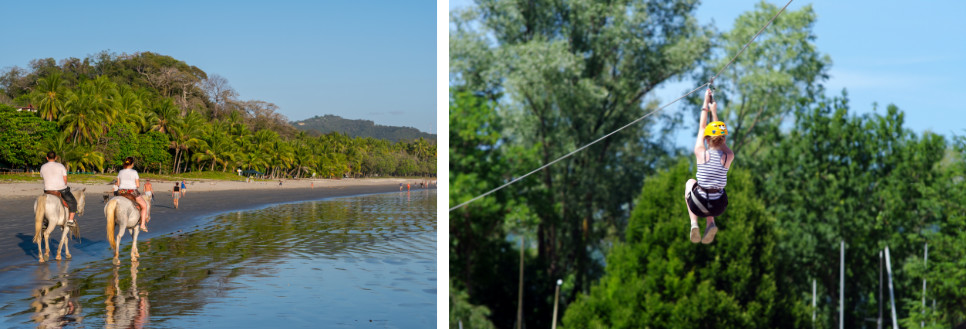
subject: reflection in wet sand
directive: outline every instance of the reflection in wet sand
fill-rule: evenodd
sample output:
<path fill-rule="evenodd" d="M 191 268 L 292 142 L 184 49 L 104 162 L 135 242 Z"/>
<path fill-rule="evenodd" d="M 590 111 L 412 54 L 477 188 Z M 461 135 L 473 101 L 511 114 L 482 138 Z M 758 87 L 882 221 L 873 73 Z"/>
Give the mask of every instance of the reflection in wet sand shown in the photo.
<path fill-rule="evenodd" d="M 207 327 L 214 323 L 231 328 L 354 327 L 362 323 L 378 323 L 385 327 L 429 327 L 435 323 L 436 267 L 436 191 L 413 191 L 405 194 L 382 194 L 276 206 L 252 210 L 222 213 L 195 230 L 152 238 L 143 245 L 144 257 L 126 267 L 114 267 L 105 262 L 76 263 L 68 270 L 69 262 L 42 264 L 27 287 L 0 292 L 0 328 L 57 328 L 61 327 L 112 328 L 184 328 Z"/>
<path fill-rule="evenodd" d="M 75 290 L 68 279 L 69 261 L 57 262 L 57 276 L 52 279 L 49 266 L 40 266 L 37 271 L 36 277 L 42 280 L 55 280 L 52 285 L 39 287 L 32 292 L 34 299 L 31 303 L 33 313 L 30 319 L 38 324 L 37 328 L 61 328 L 72 323 L 81 321 L 80 305 L 77 301 Z"/>
<path fill-rule="evenodd" d="M 138 291 L 137 280 L 139 262 L 133 261 L 130 270 L 131 278 L 130 289 L 126 292 L 121 288 L 120 283 L 119 267 L 114 267 L 112 284 L 106 286 L 105 293 L 105 322 L 107 327 L 132 328 L 141 328 L 148 322 L 149 312 L 148 291 Z"/>

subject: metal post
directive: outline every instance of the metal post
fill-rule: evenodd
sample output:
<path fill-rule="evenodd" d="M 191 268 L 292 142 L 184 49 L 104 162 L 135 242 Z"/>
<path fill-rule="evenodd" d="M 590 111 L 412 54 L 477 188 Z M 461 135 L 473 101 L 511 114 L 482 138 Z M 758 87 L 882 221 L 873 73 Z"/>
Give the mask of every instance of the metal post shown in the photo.
<path fill-rule="evenodd" d="M 888 278 L 888 285 L 890 296 L 890 300 L 892 321 L 892 325 L 894 329 L 898 329 L 898 326 L 896 312 L 894 296 L 893 284 L 892 280 L 891 267 L 890 254 L 888 246 L 886 246 L 885 251 L 886 267 Z"/>
<path fill-rule="evenodd" d="M 522 319 L 523 309 L 522 305 L 523 301 L 523 290 L 524 268 L 524 238 L 525 237 L 521 236 L 520 241 L 520 268 L 518 297 L 517 328 L 522 329 L 523 327 Z"/>
<path fill-rule="evenodd" d="M 816 281 L 814 278 L 812 287 L 813 297 L 812 306 L 813 310 L 812 315 L 812 325 L 813 329 L 815 327 L 816 313 Z"/>
<path fill-rule="evenodd" d="M 558 310 L 559 292 L 562 282 L 561 278 L 556 281 L 557 284 L 555 288 L 555 299 L 553 313 L 552 329 L 556 329 L 556 325 Z"/>
<path fill-rule="evenodd" d="M 877 329 L 882 329 L 883 319 L 883 302 L 884 298 L 883 289 L 883 274 L 884 252 L 880 250 L 879 257 L 880 255 L 879 263 L 880 267 L 879 276 L 879 293 L 878 298 L 879 314 L 877 322 Z"/>
<path fill-rule="evenodd" d="M 844 240 L 841 240 L 840 249 L 840 315 L 839 319 L 840 329 L 844 329 L 844 286 L 845 278 L 844 280 L 845 270 L 844 262 L 845 258 L 845 252 L 844 254 L 845 245 Z"/>
<path fill-rule="evenodd" d="M 921 327 L 924 327 L 924 318 L 926 307 L 926 280 L 924 276 L 923 281 L 923 288 L 922 309 L 923 319 L 921 322 Z M 927 265 L 928 263 L 928 243 L 924 243 L 924 270 Z"/>

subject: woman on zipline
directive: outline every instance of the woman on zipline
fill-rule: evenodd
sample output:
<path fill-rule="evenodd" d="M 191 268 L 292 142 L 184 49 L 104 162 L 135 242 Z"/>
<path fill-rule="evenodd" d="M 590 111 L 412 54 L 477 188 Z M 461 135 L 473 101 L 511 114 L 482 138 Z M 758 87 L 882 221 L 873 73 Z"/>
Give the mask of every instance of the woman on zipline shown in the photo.
<path fill-rule="evenodd" d="M 691 222 L 690 237 L 691 242 L 696 243 L 700 242 L 707 244 L 713 242 L 717 229 L 714 219 L 725 211 L 728 204 L 727 196 L 724 190 L 727 182 L 727 172 L 734 159 L 734 154 L 726 145 L 727 128 L 724 123 L 718 120 L 716 103 L 713 99 L 710 87 L 706 93 L 701 113 L 694 153 L 696 157 L 697 179 L 689 179 L 686 184 L 685 198 Z M 706 227 L 703 239 L 700 234 L 697 217 L 706 217 Z M 707 125 L 707 113 L 710 109 L 713 122 Z"/>

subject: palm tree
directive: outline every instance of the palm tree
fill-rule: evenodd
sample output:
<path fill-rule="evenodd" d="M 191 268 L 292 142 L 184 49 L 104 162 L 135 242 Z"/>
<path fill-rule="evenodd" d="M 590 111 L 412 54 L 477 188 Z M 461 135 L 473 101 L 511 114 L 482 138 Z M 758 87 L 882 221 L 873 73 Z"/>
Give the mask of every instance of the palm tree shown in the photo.
<path fill-rule="evenodd" d="M 181 172 L 178 169 L 182 162 L 181 159 L 186 158 L 191 159 L 184 154 L 193 149 L 201 147 L 207 147 L 207 143 L 198 138 L 202 135 L 202 129 L 203 119 L 199 113 L 191 112 L 182 120 L 178 121 L 176 125 L 169 127 L 171 135 L 171 148 L 175 149 L 175 155 L 174 172 Z"/>
<path fill-rule="evenodd" d="M 71 140 L 75 145 L 80 138 L 90 143 L 96 142 L 98 138 L 105 130 L 107 117 L 102 107 L 98 105 L 95 95 L 83 89 L 79 94 L 72 95 L 71 99 L 66 103 L 67 113 L 60 117 L 59 124 L 63 129 L 71 134 Z"/>
<path fill-rule="evenodd" d="M 62 164 L 69 169 L 71 167 L 71 163 L 75 161 L 75 159 L 79 158 L 76 147 L 67 142 L 70 136 L 70 133 L 66 131 L 61 131 L 57 136 L 51 139 L 44 141 L 43 145 L 43 149 L 56 152 Z"/>
<path fill-rule="evenodd" d="M 44 78 L 37 81 L 37 88 L 35 92 L 34 101 L 38 103 L 39 114 L 44 120 L 51 121 L 58 119 L 65 109 L 65 104 L 70 97 L 69 92 L 64 84 L 64 82 L 59 73 L 54 73 Z"/>
<path fill-rule="evenodd" d="M 151 129 L 163 133 L 168 133 L 172 125 L 177 125 L 180 120 L 179 113 L 180 110 L 176 107 L 171 99 L 166 98 L 161 101 L 156 103 L 151 110 L 155 115 L 151 119 Z"/>
<path fill-rule="evenodd" d="M 236 147 L 230 138 L 224 130 L 213 129 L 207 140 L 207 147 L 201 148 L 201 152 L 195 153 L 191 158 L 200 164 L 206 161 L 210 161 L 211 165 L 210 170 L 213 171 L 216 164 L 223 164 L 223 172 L 227 170 L 228 164 L 234 160 L 235 156 L 234 150 Z"/>
<path fill-rule="evenodd" d="M 129 88 L 125 88 L 116 98 L 112 99 L 111 108 L 117 117 L 117 121 L 131 123 L 138 127 L 139 132 L 143 132 L 150 128 L 149 121 L 151 117 L 149 113 L 154 113 L 149 111 L 144 111 L 144 104 L 140 95 Z"/>

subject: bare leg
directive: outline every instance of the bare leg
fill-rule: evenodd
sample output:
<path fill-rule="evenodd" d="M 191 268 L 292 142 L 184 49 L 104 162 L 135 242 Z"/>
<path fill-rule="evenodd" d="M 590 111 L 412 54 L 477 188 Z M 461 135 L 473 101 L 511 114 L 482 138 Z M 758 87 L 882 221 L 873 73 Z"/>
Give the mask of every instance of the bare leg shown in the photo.
<path fill-rule="evenodd" d="M 687 206 L 687 201 L 688 195 L 697 181 L 693 179 L 689 179 L 686 184 L 686 189 L 684 195 L 686 208 L 689 214 L 691 226 L 690 233 L 690 240 L 694 243 L 699 242 L 701 238 L 700 235 L 697 220 L 698 216 L 691 211 L 690 207 Z"/>
<path fill-rule="evenodd" d="M 140 211 L 140 229 L 143 231 L 147 232 L 146 226 L 147 222 L 147 211 L 148 209 L 146 204 L 143 198 L 139 196 L 136 199 L 141 208 Z"/>

